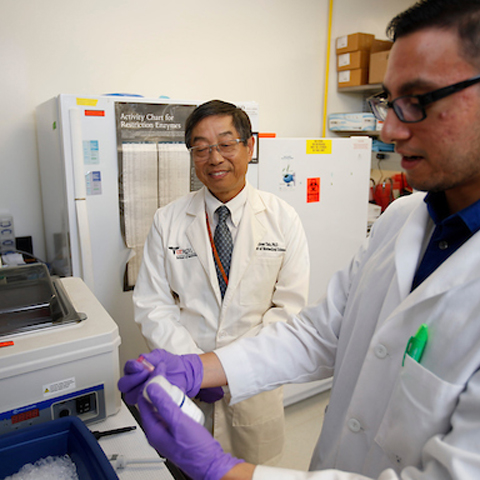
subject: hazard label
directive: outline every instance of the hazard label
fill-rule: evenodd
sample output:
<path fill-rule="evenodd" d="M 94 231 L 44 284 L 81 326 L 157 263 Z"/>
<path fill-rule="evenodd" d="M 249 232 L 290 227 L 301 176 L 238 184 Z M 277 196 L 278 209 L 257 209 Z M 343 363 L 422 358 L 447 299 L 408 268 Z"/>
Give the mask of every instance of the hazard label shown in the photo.
<path fill-rule="evenodd" d="M 332 141 L 323 139 L 323 140 L 318 139 L 314 140 L 306 140 L 306 154 L 332 154 Z"/>
<path fill-rule="evenodd" d="M 308 178 L 307 181 L 307 203 L 319 202 L 320 200 L 320 180 L 319 176 L 314 178 Z"/>
<path fill-rule="evenodd" d="M 43 393 L 44 397 L 52 395 L 61 393 L 75 389 L 76 385 L 75 378 L 72 377 L 67 379 L 48 384 L 43 386 Z"/>

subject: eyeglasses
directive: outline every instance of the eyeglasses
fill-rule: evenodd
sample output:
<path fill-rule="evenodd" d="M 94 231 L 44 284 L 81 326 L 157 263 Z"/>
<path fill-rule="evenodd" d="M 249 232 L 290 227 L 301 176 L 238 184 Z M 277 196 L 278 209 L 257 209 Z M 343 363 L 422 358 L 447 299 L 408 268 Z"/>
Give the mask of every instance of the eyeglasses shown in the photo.
<path fill-rule="evenodd" d="M 427 105 L 460 91 L 470 86 L 480 82 L 480 76 L 475 76 L 470 79 L 423 94 L 419 95 L 408 95 L 399 97 L 390 102 L 388 101 L 386 91 L 368 98 L 367 101 L 375 117 L 379 120 L 384 121 L 388 113 L 388 109 L 392 108 L 399 120 L 405 123 L 414 123 L 419 122 L 425 119 L 427 115 L 425 109 Z"/>
<path fill-rule="evenodd" d="M 235 139 L 233 140 L 224 141 L 216 144 L 208 145 L 203 144 L 193 146 L 188 149 L 192 155 L 194 159 L 199 160 L 205 160 L 209 157 L 211 153 L 214 148 L 223 156 L 228 158 L 233 156 L 237 153 L 239 144 L 245 140 L 239 139 Z"/>

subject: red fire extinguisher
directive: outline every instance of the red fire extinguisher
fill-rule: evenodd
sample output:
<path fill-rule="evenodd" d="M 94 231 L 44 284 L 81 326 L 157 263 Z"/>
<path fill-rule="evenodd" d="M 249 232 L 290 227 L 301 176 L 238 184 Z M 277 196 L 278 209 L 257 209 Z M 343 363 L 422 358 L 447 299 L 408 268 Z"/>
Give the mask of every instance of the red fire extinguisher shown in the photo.
<path fill-rule="evenodd" d="M 375 186 L 374 199 L 375 203 L 381 207 L 382 213 L 387 207 L 394 199 L 393 194 L 393 182 L 391 178 L 387 178 L 381 183 Z"/>

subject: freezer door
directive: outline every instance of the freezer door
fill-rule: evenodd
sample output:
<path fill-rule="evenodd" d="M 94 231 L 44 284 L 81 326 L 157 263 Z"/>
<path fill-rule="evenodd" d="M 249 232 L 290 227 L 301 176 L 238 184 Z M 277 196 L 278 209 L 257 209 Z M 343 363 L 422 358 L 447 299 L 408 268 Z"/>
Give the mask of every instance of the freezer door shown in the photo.
<path fill-rule="evenodd" d="M 317 301 L 325 292 L 327 284 L 333 273 L 344 267 L 366 237 L 367 225 L 368 195 L 371 155 L 371 139 L 366 137 L 353 137 L 344 139 L 268 138 L 260 139 L 259 180 L 259 188 L 273 193 L 282 198 L 295 208 L 301 218 L 308 240 L 311 264 L 311 274 L 309 298 L 310 303 Z"/>

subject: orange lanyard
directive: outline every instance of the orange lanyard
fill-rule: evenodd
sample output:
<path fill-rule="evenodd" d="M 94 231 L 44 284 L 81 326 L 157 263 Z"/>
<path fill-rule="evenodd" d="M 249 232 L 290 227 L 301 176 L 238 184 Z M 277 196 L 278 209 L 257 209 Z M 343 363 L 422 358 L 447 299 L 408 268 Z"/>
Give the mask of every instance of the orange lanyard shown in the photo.
<path fill-rule="evenodd" d="M 219 268 L 222 275 L 224 281 L 227 286 L 228 284 L 228 278 L 222 264 L 220 259 L 212 236 L 211 229 L 209 224 L 209 220 L 208 213 L 206 213 L 206 220 L 209 237 L 213 254 L 216 262 Z"/>

